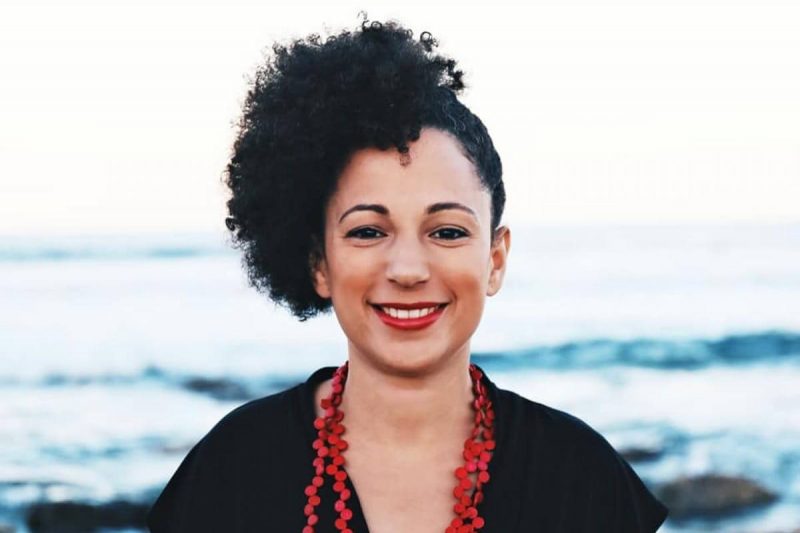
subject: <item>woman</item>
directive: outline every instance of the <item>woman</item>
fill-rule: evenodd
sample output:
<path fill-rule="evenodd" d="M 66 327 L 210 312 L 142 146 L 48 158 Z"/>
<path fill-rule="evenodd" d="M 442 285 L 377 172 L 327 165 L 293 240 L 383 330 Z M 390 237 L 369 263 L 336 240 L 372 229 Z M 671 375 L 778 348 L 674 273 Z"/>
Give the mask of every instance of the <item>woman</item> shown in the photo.
<path fill-rule="evenodd" d="M 486 298 L 500 291 L 510 248 L 510 228 L 499 225 L 505 201 L 500 159 L 482 122 L 455 97 L 465 87 L 455 61 L 433 53 L 437 43 L 426 31 L 417 39 L 398 23 L 365 23 L 354 32 L 345 31 L 322 42 L 316 35 L 274 48 L 275 54 L 257 74 L 246 101 L 239 134 L 227 172 L 230 217 L 226 221 L 244 255 L 251 284 L 291 310 L 302 321 L 332 308 L 348 340 L 348 358 L 340 367 L 322 367 L 296 387 L 245 404 L 224 417 L 189 453 L 151 510 L 148 521 L 152 532 L 462 532 L 655 532 L 666 516 L 667 510 L 604 438 L 578 418 L 496 387 L 480 367 L 470 364 L 470 339 L 480 322 Z"/>

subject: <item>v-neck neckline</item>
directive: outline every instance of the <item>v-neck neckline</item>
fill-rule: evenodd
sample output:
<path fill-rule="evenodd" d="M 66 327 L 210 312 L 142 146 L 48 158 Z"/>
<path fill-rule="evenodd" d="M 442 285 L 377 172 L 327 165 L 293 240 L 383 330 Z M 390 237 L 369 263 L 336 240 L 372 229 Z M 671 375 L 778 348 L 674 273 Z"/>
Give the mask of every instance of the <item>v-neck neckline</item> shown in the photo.
<path fill-rule="evenodd" d="M 308 457 L 310 465 L 314 458 L 313 443 L 317 436 L 317 431 L 313 424 L 316 417 L 315 394 L 317 387 L 323 382 L 333 377 L 338 367 L 332 366 L 326 366 L 318 369 L 311 374 L 305 382 L 301 384 L 299 398 L 304 432 L 307 442 Z M 354 533 L 368 533 L 369 529 L 358 494 L 350 476 L 347 476 L 344 481 L 346 488 L 350 490 L 351 496 L 347 503 L 353 514 L 352 522 L 348 525 Z M 491 480 L 494 476 L 495 470 L 494 466 L 498 464 L 498 459 L 502 460 L 505 450 L 505 429 L 501 421 L 502 416 L 497 415 L 494 420 L 494 434 L 496 445 L 491 461 L 488 466 L 490 480 L 484 487 L 484 498 L 493 486 Z M 498 410 L 497 400 L 498 396 L 497 388 L 481 367 L 476 364 L 482 375 L 481 381 L 486 388 L 489 398 L 495 410 Z M 324 498 L 320 505 L 326 505 Z M 327 502 L 331 507 L 334 502 Z"/>

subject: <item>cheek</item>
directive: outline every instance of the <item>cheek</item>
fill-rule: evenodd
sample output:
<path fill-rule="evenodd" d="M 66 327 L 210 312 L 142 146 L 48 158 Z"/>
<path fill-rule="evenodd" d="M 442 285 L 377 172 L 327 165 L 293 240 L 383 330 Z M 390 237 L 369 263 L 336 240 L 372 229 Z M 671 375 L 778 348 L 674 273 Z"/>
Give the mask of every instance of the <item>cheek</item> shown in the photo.
<path fill-rule="evenodd" d="M 332 266 L 334 283 L 333 291 L 343 300 L 348 300 L 352 298 L 362 299 L 367 297 L 366 290 L 375 282 L 379 273 L 376 261 L 367 254 L 342 254 Z"/>
<path fill-rule="evenodd" d="M 456 294 L 456 296 L 462 299 L 480 299 L 486 290 L 488 276 L 482 267 L 483 263 L 479 259 L 475 258 L 468 261 L 466 260 L 451 264 L 443 273 L 443 278 Z"/>

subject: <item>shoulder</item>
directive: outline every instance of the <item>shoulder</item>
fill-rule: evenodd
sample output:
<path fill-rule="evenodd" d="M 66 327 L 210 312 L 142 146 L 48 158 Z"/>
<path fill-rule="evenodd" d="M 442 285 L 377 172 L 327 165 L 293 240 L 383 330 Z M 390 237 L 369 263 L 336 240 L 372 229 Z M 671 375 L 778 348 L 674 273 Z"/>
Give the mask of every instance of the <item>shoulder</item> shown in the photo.
<path fill-rule="evenodd" d="M 209 449 L 247 443 L 255 439 L 264 439 L 275 435 L 275 428 L 284 428 L 291 417 L 295 414 L 294 404 L 299 384 L 283 391 L 252 400 L 235 408 L 220 419 L 197 444 Z"/>
<path fill-rule="evenodd" d="M 605 524 L 608 531 L 639 533 L 651 533 L 656 531 L 666 518 L 668 510 L 652 493 L 630 465 L 600 432 L 578 416 L 526 398 L 512 391 L 498 389 L 498 400 L 509 409 L 506 431 L 523 442 L 521 452 L 528 456 L 526 476 L 530 479 L 546 480 L 548 496 L 538 495 L 536 497 L 564 498 L 562 502 L 552 502 L 585 519 L 591 517 L 594 524 Z M 561 496 L 554 494 L 553 487 L 560 487 Z"/>
<path fill-rule="evenodd" d="M 256 493 L 272 471 L 280 471 L 280 463 L 287 454 L 283 451 L 298 447 L 292 443 L 303 437 L 299 433 L 291 434 L 292 426 L 300 427 L 299 423 L 291 423 L 292 417 L 296 416 L 295 409 L 297 389 L 300 384 L 283 391 L 248 402 L 235 408 L 217 422 L 191 449 L 174 472 L 148 513 L 147 524 L 152 532 L 224 531 L 230 528 L 230 520 L 246 502 L 248 493 Z"/>
<path fill-rule="evenodd" d="M 497 388 L 498 402 L 502 407 L 501 412 L 509 432 L 522 431 L 535 440 L 537 445 L 547 445 L 558 448 L 561 454 L 569 451 L 597 461 L 607 461 L 614 458 L 617 452 L 601 434 L 581 418 L 570 413 L 527 398 L 513 391 Z"/>

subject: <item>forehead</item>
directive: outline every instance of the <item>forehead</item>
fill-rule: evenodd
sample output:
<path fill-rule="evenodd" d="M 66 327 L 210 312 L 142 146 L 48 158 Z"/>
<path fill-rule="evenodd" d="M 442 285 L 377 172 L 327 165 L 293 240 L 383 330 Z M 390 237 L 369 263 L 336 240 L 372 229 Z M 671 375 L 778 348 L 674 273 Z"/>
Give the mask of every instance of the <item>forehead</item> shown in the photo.
<path fill-rule="evenodd" d="M 336 192 L 332 199 L 333 214 L 347 209 L 352 202 L 365 201 L 387 203 L 430 203 L 438 201 L 458 201 L 470 204 L 477 212 L 482 208 L 482 194 L 489 195 L 481 187 L 480 180 L 474 165 L 463 153 L 460 142 L 450 134 L 434 128 L 423 128 L 418 140 L 409 143 L 409 158 L 405 165 L 397 149 L 381 150 L 374 148 L 367 148 L 356 151 L 340 175 Z"/>

